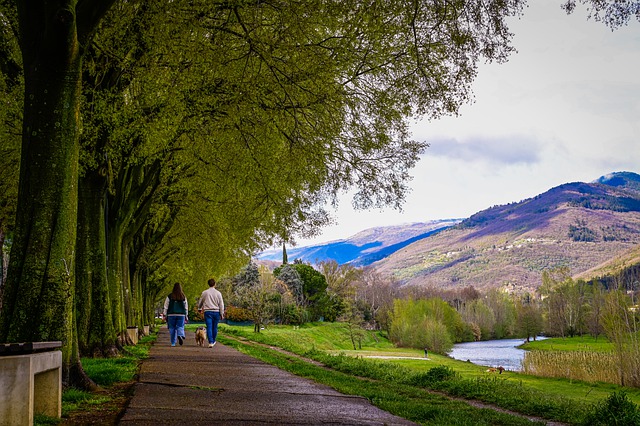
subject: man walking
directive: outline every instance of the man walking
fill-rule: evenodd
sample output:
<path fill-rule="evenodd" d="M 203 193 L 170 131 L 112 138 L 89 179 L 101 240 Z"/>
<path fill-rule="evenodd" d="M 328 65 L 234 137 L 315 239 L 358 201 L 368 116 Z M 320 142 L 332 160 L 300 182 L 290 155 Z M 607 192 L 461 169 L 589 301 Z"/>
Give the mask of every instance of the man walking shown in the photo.
<path fill-rule="evenodd" d="M 198 308 L 200 312 L 204 311 L 204 315 L 207 331 L 207 336 L 209 344 L 209 348 L 211 348 L 215 345 L 218 331 L 218 324 L 220 320 L 224 318 L 224 303 L 222 295 L 215 287 L 216 283 L 213 278 L 208 280 L 209 289 L 203 291 L 198 303 Z"/>

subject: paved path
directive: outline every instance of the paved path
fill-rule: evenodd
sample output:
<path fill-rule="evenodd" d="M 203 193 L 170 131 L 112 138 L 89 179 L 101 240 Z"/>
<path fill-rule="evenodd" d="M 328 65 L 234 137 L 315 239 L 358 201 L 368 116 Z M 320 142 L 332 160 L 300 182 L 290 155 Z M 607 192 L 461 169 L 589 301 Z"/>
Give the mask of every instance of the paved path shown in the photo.
<path fill-rule="evenodd" d="M 328 387 L 291 374 L 218 343 L 211 349 L 196 346 L 193 332 L 187 332 L 187 338 L 183 346 L 170 347 L 168 330 L 162 326 L 157 340 L 150 350 L 150 357 L 142 363 L 139 382 L 134 385 L 134 394 L 119 424 L 126 425 L 258 425 L 262 424 L 297 425 L 415 425 L 409 421 L 395 416 L 372 405 L 365 398 L 343 395 Z"/>

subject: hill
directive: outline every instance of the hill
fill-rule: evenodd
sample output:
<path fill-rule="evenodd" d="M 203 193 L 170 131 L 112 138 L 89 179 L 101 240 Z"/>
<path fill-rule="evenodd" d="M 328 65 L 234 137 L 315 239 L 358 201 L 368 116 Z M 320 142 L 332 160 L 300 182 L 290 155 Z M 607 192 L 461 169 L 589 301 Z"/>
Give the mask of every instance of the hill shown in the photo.
<path fill-rule="evenodd" d="M 336 260 L 339 264 L 349 263 L 359 266 L 365 266 L 382 259 L 403 248 L 410 244 L 433 235 L 438 232 L 460 223 L 462 219 L 450 219 L 446 220 L 436 220 L 428 222 L 393 226 L 370 228 L 356 234 L 346 239 L 329 242 L 322 244 L 295 248 L 287 248 L 288 259 L 301 259 L 306 262 L 313 263 L 329 260 Z M 261 253 L 255 258 L 260 261 L 271 261 L 282 262 L 282 249 L 273 249 Z"/>
<path fill-rule="evenodd" d="M 404 284 L 453 288 L 472 285 L 479 289 L 506 288 L 512 291 L 532 291 L 540 285 L 542 270 L 559 267 L 568 267 L 575 276 L 587 279 L 614 268 L 617 259 L 637 259 L 640 236 L 640 174 L 621 172 L 604 176 L 591 183 L 578 182 L 563 184 L 533 198 L 501 206 L 495 206 L 475 214 L 458 225 L 416 242 L 373 264 L 378 271 L 392 276 Z"/>

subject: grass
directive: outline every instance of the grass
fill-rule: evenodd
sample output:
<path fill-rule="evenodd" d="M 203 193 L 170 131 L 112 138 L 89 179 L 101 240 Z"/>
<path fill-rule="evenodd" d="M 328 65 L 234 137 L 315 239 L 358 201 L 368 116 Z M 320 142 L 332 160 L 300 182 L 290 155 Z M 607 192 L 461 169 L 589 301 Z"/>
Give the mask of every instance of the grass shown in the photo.
<path fill-rule="evenodd" d="M 556 377 L 593 382 L 603 382 L 615 384 L 621 383 L 621 368 L 619 356 L 615 354 L 613 344 L 603 337 L 596 338 L 589 336 L 577 336 L 573 337 L 547 339 L 528 343 L 522 346 L 530 350 L 525 356 L 523 362 L 523 371 L 534 373 L 539 376 Z M 626 377 L 634 377 L 622 368 L 622 373 Z M 630 354 L 626 356 L 634 356 Z"/>
<path fill-rule="evenodd" d="M 636 404 L 640 403 L 640 390 L 601 383 L 592 384 L 573 380 L 545 378 L 513 372 L 498 375 L 486 372 L 486 368 L 432 353 L 425 360 L 423 351 L 405 348 L 396 348 L 379 332 L 366 332 L 362 342 L 363 349 L 354 351 L 346 325 L 337 323 L 319 323 L 299 327 L 285 326 L 269 326 L 260 333 L 253 333 L 253 326 L 229 326 L 221 323 L 219 340 L 248 354 L 298 375 L 326 384 L 343 393 L 363 396 L 379 407 L 399 416 L 421 424 L 454 425 L 510 425 L 531 424 L 531 420 L 488 408 L 478 408 L 456 398 L 480 401 L 524 414 L 542 416 L 547 419 L 578 425 L 613 395 L 622 390 L 630 401 Z M 135 378 L 140 360 L 145 359 L 154 336 L 143 339 L 137 346 L 128 347 L 122 357 L 111 359 L 82 359 L 87 374 L 105 389 L 112 389 Z M 73 417 L 77 413 L 85 413 L 87 419 L 95 417 L 109 405 L 114 405 L 113 394 L 94 394 L 69 388 L 63 395 L 63 417 Z M 560 342 L 567 352 L 591 344 L 584 339 L 570 343 Z M 57 424 L 60 420 L 38 417 L 35 425 Z M 606 351 L 606 342 L 599 338 L 596 347 Z M 272 350 L 275 345 L 297 355 Z M 200 325 L 191 323 L 186 328 L 193 330 Z M 319 361 L 322 365 L 313 364 L 307 358 Z M 443 392 L 451 397 L 447 397 L 433 391 Z"/>
<path fill-rule="evenodd" d="M 430 384 L 429 388 L 442 391 L 454 396 L 475 399 L 527 414 L 544 414 L 545 418 L 576 424 L 597 404 L 608 398 L 613 392 L 624 391 L 629 399 L 636 404 L 640 404 L 640 389 L 622 387 L 604 383 L 589 383 L 581 381 L 540 377 L 521 373 L 507 372 L 501 375 L 486 372 L 486 367 L 478 366 L 471 363 L 454 360 L 448 357 L 430 353 L 426 360 L 422 350 L 396 348 L 379 334 L 368 332 L 362 350 L 353 351 L 345 326 L 338 324 L 322 323 L 296 329 L 286 326 L 270 326 L 260 333 L 253 333 L 253 327 L 231 327 L 221 324 L 221 330 L 226 333 L 285 349 L 294 353 L 311 357 L 345 374 L 364 377 L 404 386 L 422 378 L 432 369 L 440 367 L 451 368 L 456 374 L 456 379 L 440 383 Z M 566 350 L 580 348 L 591 343 L 587 338 L 566 346 Z M 606 350 L 606 342 L 601 337 L 595 346 L 599 350 Z M 388 359 L 372 359 L 371 356 L 399 357 Z"/>
<path fill-rule="evenodd" d="M 65 419 L 81 415 L 92 421 L 103 417 L 107 418 L 104 424 L 111 423 L 117 417 L 118 411 L 126 400 L 125 391 L 125 385 L 134 381 L 141 361 L 147 357 L 151 345 L 155 340 L 157 336 L 153 334 L 140 339 L 137 346 L 129 346 L 125 347 L 121 356 L 114 358 L 82 358 L 82 363 L 85 373 L 98 385 L 103 388 L 103 391 L 94 393 L 74 388 L 64 389 L 62 396 L 62 419 L 52 418 L 40 415 L 34 416 L 34 425 L 54 425 L 64 423 Z"/>
<path fill-rule="evenodd" d="M 586 336 L 579 336 L 560 338 L 551 338 L 533 341 L 524 344 L 519 347 L 528 350 L 555 351 L 582 351 L 586 350 L 594 352 L 611 352 L 614 350 L 613 345 L 604 337 L 593 338 L 595 337 L 584 335 Z"/>
<path fill-rule="evenodd" d="M 302 325 L 296 328 L 292 326 L 269 326 L 260 333 L 253 333 L 253 325 L 245 326 L 229 326 L 223 323 L 219 327 L 220 331 L 231 333 L 242 330 L 242 335 L 249 336 L 257 341 L 263 340 L 284 349 L 294 351 L 305 351 L 312 348 L 328 351 L 345 351 L 353 349 L 346 324 L 338 323 L 320 323 Z M 386 351 L 395 349 L 394 345 L 378 332 L 367 332 L 362 342 L 362 346 L 374 351 Z M 185 328 L 192 331 L 202 324 L 189 323 Z"/>
<path fill-rule="evenodd" d="M 372 380 L 355 376 L 351 373 L 347 373 L 315 365 L 296 357 L 278 352 L 266 347 L 252 345 L 221 336 L 223 343 L 294 374 L 328 385 L 344 394 L 363 396 L 379 407 L 401 417 L 418 423 L 444 425 L 532 425 L 530 420 L 489 409 L 476 408 L 462 401 L 453 400 L 427 391 L 418 387 L 386 380 Z"/>
<path fill-rule="evenodd" d="M 156 340 L 156 335 L 142 337 L 137 346 L 128 346 L 124 347 L 122 356 L 114 358 L 82 358 L 82 364 L 85 371 L 90 378 L 99 386 L 108 387 L 116 383 L 128 382 L 133 381 L 137 372 L 140 361 L 146 358 L 152 342 Z"/>

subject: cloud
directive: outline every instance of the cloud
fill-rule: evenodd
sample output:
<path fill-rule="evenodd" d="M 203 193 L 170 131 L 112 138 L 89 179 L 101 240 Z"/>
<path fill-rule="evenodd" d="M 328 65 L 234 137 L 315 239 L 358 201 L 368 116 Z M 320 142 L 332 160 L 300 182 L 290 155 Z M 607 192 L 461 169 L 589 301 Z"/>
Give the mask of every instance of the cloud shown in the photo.
<path fill-rule="evenodd" d="M 428 140 L 430 147 L 424 155 L 466 162 L 481 162 L 498 166 L 519 164 L 524 165 L 530 165 L 540 162 L 542 148 L 540 143 L 531 137 L 519 135 L 487 138 L 488 137 L 473 137 L 463 140 L 451 138 L 435 138 Z"/>

